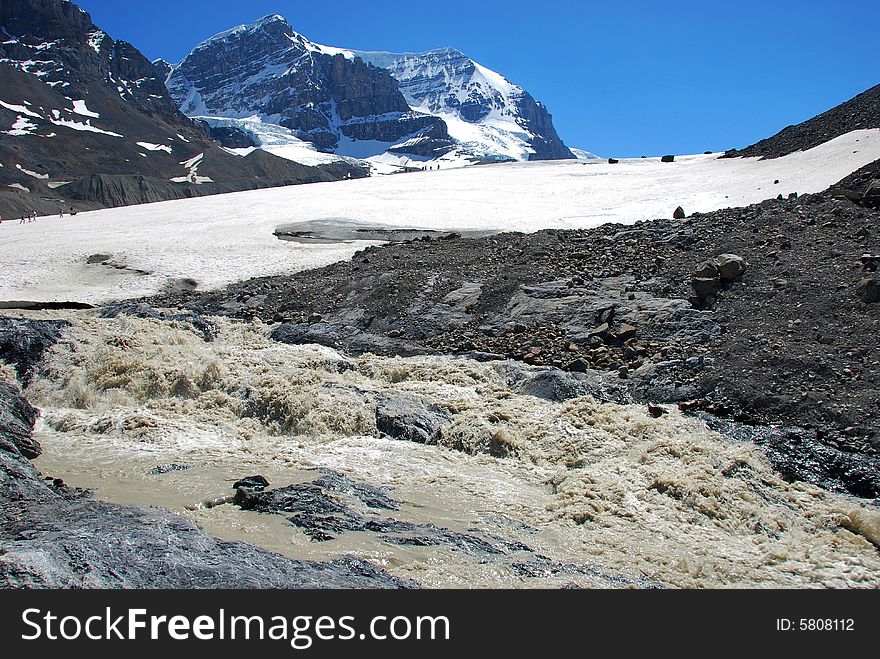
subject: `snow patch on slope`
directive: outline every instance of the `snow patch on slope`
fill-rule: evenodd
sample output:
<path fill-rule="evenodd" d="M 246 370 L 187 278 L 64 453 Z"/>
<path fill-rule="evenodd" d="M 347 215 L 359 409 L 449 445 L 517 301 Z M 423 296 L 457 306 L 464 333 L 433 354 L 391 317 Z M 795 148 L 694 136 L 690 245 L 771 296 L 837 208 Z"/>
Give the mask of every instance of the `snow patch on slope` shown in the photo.
<path fill-rule="evenodd" d="M 123 135 L 110 131 L 108 131 L 92 126 L 90 120 L 86 120 L 85 123 L 69 120 L 64 118 L 57 117 L 49 121 L 55 125 L 64 127 L 83 132 L 89 132 L 106 135 L 119 138 L 123 137 Z"/>
<path fill-rule="evenodd" d="M 19 113 L 30 117 L 42 119 L 41 115 L 34 112 L 25 106 L 21 105 L 10 104 L 0 100 L 0 106 L 11 111 Z"/>
<path fill-rule="evenodd" d="M 151 143 L 145 142 L 137 142 L 136 144 L 141 147 L 150 151 L 163 151 L 168 153 L 172 153 L 172 147 L 165 145 L 159 145 Z"/>
<path fill-rule="evenodd" d="M 100 114 L 90 111 L 87 106 L 86 101 L 82 100 L 72 100 L 73 106 L 73 112 L 82 116 L 93 118 L 100 118 Z"/>
<path fill-rule="evenodd" d="M 16 121 L 8 131 L 2 131 L 6 134 L 19 137 L 22 136 L 33 135 L 38 126 L 31 121 L 28 117 L 18 116 Z"/>
<path fill-rule="evenodd" d="M 258 148 L 283 158 L 306 165 L 313 166 L 346 160 L 338 155 L 320 152 L 310 143 L 297 138 L 291 130 L 279 125 L 265 121 L 257 114 L 248 117 L 240 118 L 205 116 L 198 116 L 192 118 L 203 121 L 213 128 L 235 128 L 247 134 L 256 147 L 240 149 L 226 149 L 231 153 L 241 156 L 246 156 Z"/>

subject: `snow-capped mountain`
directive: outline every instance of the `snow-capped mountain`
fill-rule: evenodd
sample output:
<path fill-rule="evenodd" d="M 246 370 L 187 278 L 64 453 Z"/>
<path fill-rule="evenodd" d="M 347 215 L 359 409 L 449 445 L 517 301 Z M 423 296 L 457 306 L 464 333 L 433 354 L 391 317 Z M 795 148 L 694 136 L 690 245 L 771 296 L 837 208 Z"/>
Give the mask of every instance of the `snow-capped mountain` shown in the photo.
<path fill-rule="evenodd" d="M 432 115 L 412 111 L 389 73 L 358 60 L 328 53 L 295 32 L 282 16 L 272 15 L 247 26 L 240 26 L 214 36 L 198 45 L 170 74 L 167 83 L 170 92 L 184 113 L 192 117 L 244 119 L 279 125 L 292 131 L 293 137 L 312 143 L 321 151 L 362 158 L 389 151 L 430 158 L 441 154 L 451 146 L 445 123 Z"/>
<path fill-rule="evenodd" d="M 91 21 L 90 15 L 68 0 L 1 0 L 0 9 L 0 214 L 26 210 L 49 214 L 74 205 L 81 209 L 180 198 L 292 183 L 335 180 L 366 175 L 367 169 L 350 162 L 316 162 L 313 168 L 263 152 L 230 154 L 212 139 L 211 131 L 181 114 L 165 86 L 166 75 L 130 43 L 114 39 Z"/>
<path fill-rule="evenodd" d="M 284 18 L 276 14 L 221 33 L 201 43 L 168 74 L 169 92 L 185 114 L 216 124 L 218 120 L 248 120 L 244 132 L 259 133 L 258 122 L 274 124 L 291 130 L 291 138 L 312 143 L 321 151 L 400 164 L 412 160 L 451 160 L 464 161 L 566 159 L 575 157 L 558 137 L 547 109 L 521 88 L 451 48 L 420 54 L 401 54 L 355 51 L 315 44 L 296 32 Z M 156 61 L 157 71 L 166 72 L 166 62 Z M 252 146 L 261 146 L 258 135 Z"/>
<path fill-rule="evenodd" d="M 446 122 L 451 137 L 457 141 L 456 152 L 464 156 L 481 159 L 545 160 L 574 158 L 573 154 L 564 144 L 557 134 L 548 110 L 522 88 L 510 82 L 503 76 L 479 64 L 454 48 L 445 48 L 422 53 L 401 53 L 344 51 L 347 56 L 359 58 L 377 67 L 388 70 L 399 83 L 401 91 L 413 109 L 440 117 Z"/>

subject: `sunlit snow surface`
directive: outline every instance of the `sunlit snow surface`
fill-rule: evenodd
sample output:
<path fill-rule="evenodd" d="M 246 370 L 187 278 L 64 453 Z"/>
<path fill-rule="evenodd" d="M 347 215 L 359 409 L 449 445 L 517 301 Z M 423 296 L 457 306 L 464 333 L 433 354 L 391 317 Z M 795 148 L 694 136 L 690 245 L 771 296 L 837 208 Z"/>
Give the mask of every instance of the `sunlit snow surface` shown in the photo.
<path fill-rule="evenodd" d="M 588 228 L 608 222 L 629 222 L 670 216 L 679 204 L 689 213 L 743 206 L 782 194 L 820 192 L 862 166 L 880 158 L 880 129 L 853 132 L 813 149 L 775 160 L 723 159 L 707 155 L 679 157 L 672 165 L 655 159 L 622 160 L 619 165 L 585 161 L 516 163 L 376 177 L 353 181 L 288 187 L 82 213 L 73 218 L 48 217 L 32 224 L 0 224 L 0 260 L 4 273 L 0 287 L 0 300 L 77 301 L 93 303 L 154 293 L 175 278 L 189 277 L 207 289 L 251 277 L 293 272 L 348 258 L 366 243 L 311 245 L 279 241 L 272 234 L 279 225 L 316 220 L 342 220 L 401 227 L 467 230 L 534 231 L 546 228 Z M 115 263 L 153 274 L 144 275 L 99 265 L 86 265 L 88 256 L 100 253 L 112 255 Z"/>

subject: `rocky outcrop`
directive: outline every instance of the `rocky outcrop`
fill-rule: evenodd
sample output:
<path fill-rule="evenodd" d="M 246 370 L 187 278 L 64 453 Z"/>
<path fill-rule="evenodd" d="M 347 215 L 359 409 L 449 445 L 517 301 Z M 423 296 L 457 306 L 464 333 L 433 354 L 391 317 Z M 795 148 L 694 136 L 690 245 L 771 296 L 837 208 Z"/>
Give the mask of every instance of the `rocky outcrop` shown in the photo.
<path fill-rule="evenodd" d="M 406 142 L 408 147 L 421 151 L 440 148 L 449 138 L 441 119 L 411 111 L 395 80 L 386 72 L 340 54 L 331 55 L 296 33 L 282 17 L 273 14 L 249 26 L 241 26 L 220 34 L 200 44 L 174 69 L 168 80 L 168 88 L 183 112 L 191 116 L 201 115 L 239 117 L 258 115 L 290 129 L 301 139 L 310 142 L 323 151 L 345 153 L 361 150 L 347 141 L 395 143 Z M 401 152 L 414 153 L 401 146 Z"/>

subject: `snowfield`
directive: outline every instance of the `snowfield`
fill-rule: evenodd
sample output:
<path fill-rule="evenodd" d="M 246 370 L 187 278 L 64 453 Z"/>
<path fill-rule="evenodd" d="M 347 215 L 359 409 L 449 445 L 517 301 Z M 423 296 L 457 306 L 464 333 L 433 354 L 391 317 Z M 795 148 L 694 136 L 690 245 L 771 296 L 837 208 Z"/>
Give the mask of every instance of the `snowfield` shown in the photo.
<path fill-rule="evenodd" d="M 679 204 L 689 213 L 743 206 L 782 194 L 820 192 L 861 167 L 880 158 L 880 129 L 853 132 L 808 151 L 773 160 L 741 159 L 719 160 L 716 155 L 685 156 L 668 165 L 656 159 L 631 159 L 612 166 L 605 161 L 565 161 L 504 164 L 376 177 L 352 181 L 288 187 L 82 213 L 73 218 L 48 217 L 26 225 L 10 222 L 0 223 L 0 301 L 65 301 L 95 303 L 150 294 L 179 278 L 192 278 L 205 290 L 235 281 L 319 267 L 349 257 L 369 243 L 303 244 L 278 240 L 272 233 L 281 225 L 319 220 L 358 222 L 393 227 L 457 230 L 535 231 L 547 228 L 587 228 L 610 222 L 633 223 L 639 220 L 670 217 Z M 116 267 L 86 263 L 95 254 L 109 255 Z"/>

